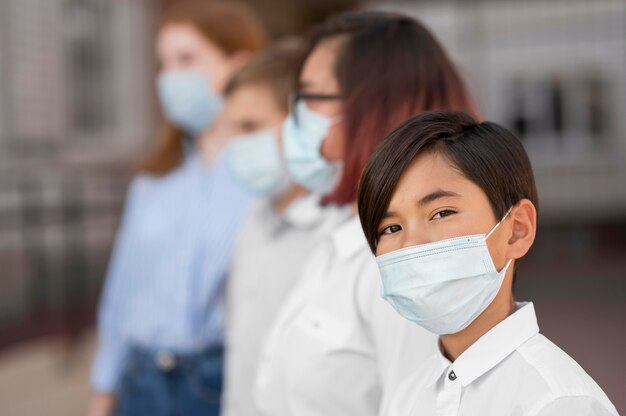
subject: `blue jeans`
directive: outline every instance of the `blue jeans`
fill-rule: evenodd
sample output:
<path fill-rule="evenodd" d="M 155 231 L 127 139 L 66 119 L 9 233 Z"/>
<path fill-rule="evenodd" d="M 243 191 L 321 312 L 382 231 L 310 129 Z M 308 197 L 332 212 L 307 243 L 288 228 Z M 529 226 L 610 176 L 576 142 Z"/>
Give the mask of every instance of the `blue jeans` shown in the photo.
<path fill-rule="evenodd" d="M 220 412 L 220 398 L 222 387 L 223 359 L 223 347 L 214 347 L 198 353 L 185 355 L 172 354 L 165 352 L 151 352 L 139 349 L 133 349 L 120 384 L 118 395 L 118 414 L 122 416 L 162 416 L 189 415 L 218 416 Z"/>

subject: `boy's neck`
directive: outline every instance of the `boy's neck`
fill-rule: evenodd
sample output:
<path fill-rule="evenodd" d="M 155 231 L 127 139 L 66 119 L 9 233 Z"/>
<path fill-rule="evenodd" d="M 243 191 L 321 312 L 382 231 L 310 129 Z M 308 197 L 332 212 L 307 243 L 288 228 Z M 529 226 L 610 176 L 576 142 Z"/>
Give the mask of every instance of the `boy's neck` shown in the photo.
<path fill-rule="evenodd" d="M 458 357 L 481 337 L 499 323 L 505 319 L 515 311 L 516 307 L 512 292 L 512 288 L 505 288 L 503 283 L 503 286 L 494 300 L 470 325 L 461 331 L 453 334 L 448 334 L 440 336 L 440 341 L 444 351 L 445 356 L 453 363 Z"/>

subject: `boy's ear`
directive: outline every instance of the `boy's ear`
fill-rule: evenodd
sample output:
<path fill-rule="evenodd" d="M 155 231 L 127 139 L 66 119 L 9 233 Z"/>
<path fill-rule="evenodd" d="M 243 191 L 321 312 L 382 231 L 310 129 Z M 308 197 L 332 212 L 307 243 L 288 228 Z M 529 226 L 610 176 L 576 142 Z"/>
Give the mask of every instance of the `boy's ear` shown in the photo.
<path fill-rule="evenodd" d="M 506 256 L 507 258 L 516 260 L 521 258 L 528 252 L 534 241 L 536 233 L 537 212 L 532 202 L 527 199 L 522 199 L 514 206 L 509 215 L 510 227 L 510 236 L 508 242 Z"/>

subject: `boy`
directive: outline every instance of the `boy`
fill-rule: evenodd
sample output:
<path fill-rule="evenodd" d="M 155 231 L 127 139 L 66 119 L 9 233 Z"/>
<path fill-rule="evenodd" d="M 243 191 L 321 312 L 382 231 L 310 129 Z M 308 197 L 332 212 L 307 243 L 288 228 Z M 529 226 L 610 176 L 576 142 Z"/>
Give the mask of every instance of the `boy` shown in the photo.
<path fill-rule="evenodd" d="M 395 392 L 388 415 L 617 415 L 616 409 L 600 388 L 573 359 L 539 333 L 532 302 L 516 302 L 513 295 L 515 265 L 530 249 L 535 238 L 537 195 L 531 164 L 521 143 L 507 130 L 491 122 L 479 123 L 465 113 L 435 112 L 412 117 L 392 132 L 370 159 L 364 171 L 359 188 L 359 212 L 363 228 L 371 249 L 377 256 L 383 284 L 383 297 L 404 317 L 439 335 L 439 351 Z"/>

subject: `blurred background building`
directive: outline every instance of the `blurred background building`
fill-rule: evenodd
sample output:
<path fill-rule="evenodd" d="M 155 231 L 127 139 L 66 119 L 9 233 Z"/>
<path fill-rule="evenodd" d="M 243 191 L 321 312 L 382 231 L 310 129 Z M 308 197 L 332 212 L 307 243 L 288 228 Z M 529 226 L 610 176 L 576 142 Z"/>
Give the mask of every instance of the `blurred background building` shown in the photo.
<path fill-rule="evenodd" d="M 153 65 L 151 29 L 153 21 L 147 1 L 19 0 L 1 0 L 0 5 L 0 268 L 0 348 L 20 339 L 62 329 L 71 331 L 80 329 L 84 308 L 96 298 L 117 220 L 132 160 L 154 130 L 155 120 L 151 106 Z"/>
<path fill-rule="evenodd" d="M 88 397 L 87 373 L 93 345 L 93 322 L 95 307 L 134 161 L 149 144 L 159 124 L 153 82 L 156 71 L 153 41 L 159 8 L 177 0 L 0 0 L 0 415 L 41 413 L 65 415 L 84 414 Z M 622 357 L 626 345 L 626 0 L 477 0 L 471 1 L 249 0 L 276 36 L 301 32 L 333 12 L 354 7 L 397 11 L 416 16 L 434 31 L 460 65 L 486 118 L 509 126 L 523 138 L 535 168 L 540 196 L 540 226 L 536 246 L 521 266 L 517 290 L 519 298 L 535 300 L 542 330 L 582 364 L 605 390 L 620 412 L 626 411 L 626 364 Z"/>

